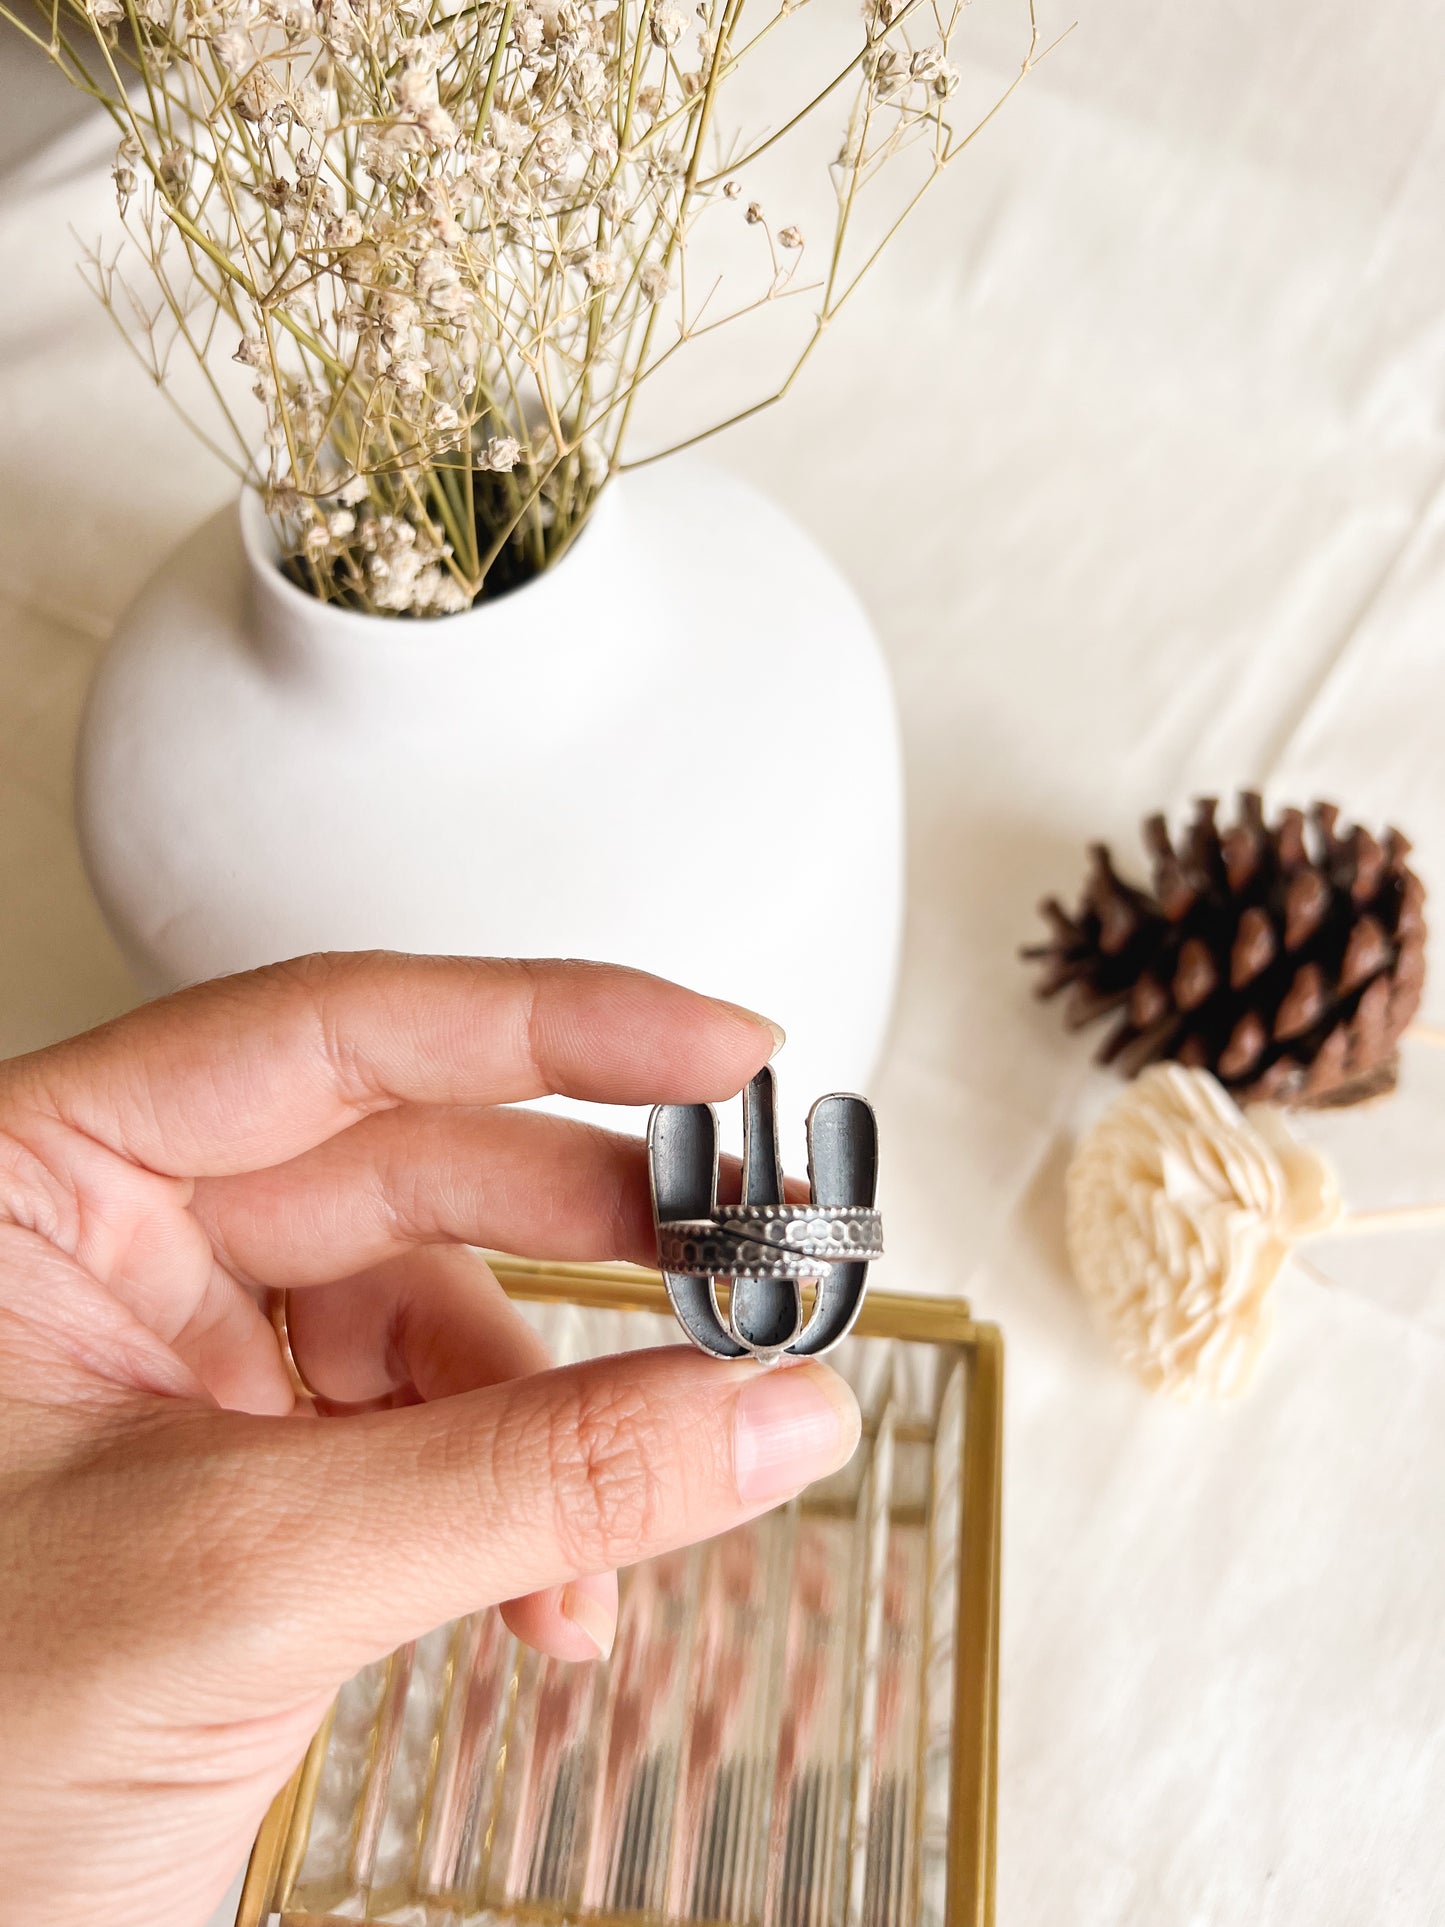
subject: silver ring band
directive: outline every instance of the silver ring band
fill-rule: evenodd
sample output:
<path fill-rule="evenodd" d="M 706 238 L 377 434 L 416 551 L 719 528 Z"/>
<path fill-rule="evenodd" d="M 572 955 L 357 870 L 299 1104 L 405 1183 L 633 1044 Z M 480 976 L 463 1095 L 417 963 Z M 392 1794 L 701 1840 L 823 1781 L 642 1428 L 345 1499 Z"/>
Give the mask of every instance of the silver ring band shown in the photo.
<path fill-rule="evenodd" d="M 713 1218 L 668 1221 L 659 1225 L 659 1266 L 664 1272 L 692 1276 L 720 1275 L 781 1279 L 814 1276 L 836 1263 L 867 1263 L 883 1255 L 881 1215 L 865 1207 L 821 1207 L 817 1205 L 720 1207 Z"/>

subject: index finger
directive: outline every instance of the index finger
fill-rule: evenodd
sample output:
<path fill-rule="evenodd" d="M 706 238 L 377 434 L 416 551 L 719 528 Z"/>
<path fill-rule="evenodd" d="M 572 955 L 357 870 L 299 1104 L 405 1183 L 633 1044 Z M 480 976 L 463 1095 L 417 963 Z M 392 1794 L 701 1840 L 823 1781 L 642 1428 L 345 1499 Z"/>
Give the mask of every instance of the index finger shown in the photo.
<path fill-rule="evenodd" d="M 697 1102 L 732 1096 L 778 1047 L 782 1031 L 752 1012 L 631 969 L 584 962 L 421 957 L 383 953 L 346 953 L 308 957 L 195 987 L 137 1010 L 91 1033 L 0 1066 L 0 1117 L 13 1121 L 28 1112 L 54 1117 L 153 1171 L 182 1177 L 250 1171 L 298 1155 L 363 1117 L 404 1102 L 482 1104 L 515 1102 L 551 1093 L 610 1103 Z"/>

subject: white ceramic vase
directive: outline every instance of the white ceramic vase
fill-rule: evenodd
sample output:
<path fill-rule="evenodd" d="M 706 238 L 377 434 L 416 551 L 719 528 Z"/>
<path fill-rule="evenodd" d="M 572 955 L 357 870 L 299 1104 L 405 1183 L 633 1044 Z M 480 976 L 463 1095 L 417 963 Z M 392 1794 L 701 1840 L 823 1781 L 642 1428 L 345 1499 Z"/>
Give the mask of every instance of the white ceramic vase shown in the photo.
<path fill-rule="evenodd" d="M 790 1033 L 781 1071 L 793 1111 L 827 1090 L 866 1088 L 882 1043 L 893 995 L 902 910 L 902 777 L 895 709 L 885 664 L 865 613 L 833 565 L 775 506 L 723 471 L 695 462 L 641 471 L 614 484 L 561 564 L 511 595 L 449 619 L 399 621 L 337 611 L 296 590 L 276 569 L 266 520 L 254 496 L 211 519 L 178 548 L 123 617 L 90 691 L 78 749 L 77 810 L 82 849 L 97 898 L 142 987 L 151 992 L 309 951 L 379 947 L 420 952 L 590 957 L 632 964 L 765 1011 Z"/>

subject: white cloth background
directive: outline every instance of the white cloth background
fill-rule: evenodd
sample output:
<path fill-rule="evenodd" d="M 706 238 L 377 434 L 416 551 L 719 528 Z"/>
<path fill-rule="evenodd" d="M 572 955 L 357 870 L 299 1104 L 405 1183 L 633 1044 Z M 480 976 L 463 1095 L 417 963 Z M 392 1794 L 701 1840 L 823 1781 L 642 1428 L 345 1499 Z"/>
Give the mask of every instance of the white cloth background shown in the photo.
<path fill-rule="evenodd" d="M 1425 1234 L 1312 1251 L 1334 1287 L 1295 1271 L 1278 1288 L 1278 1334 L 1255 1392 L 1223 1413 L 1152 1404 L 1112 1366 L 1071 1292 L 1061 1252 L 1060 1183 L 1070 1138 L 1110 1087 L 1029 993 L 1013 953 L 1044 890 L 1074 887 L 1086 838 L 1104 834 L 1129 851 L 1142 813 L 1249 781 L 1283 801 L 1331 794 L 1369 823 L 1398 822 L 1445 904 L 1445 12 L 1405 3 L 1078 0 L 1079 28 L 1028 82 L 910 229 L 787 403 L 714 447 L 789 505 L 849 570 L 877 620 L 898 680 L 909 755 L 911 917 L 897 1030 L 877 1095 L 886 1133 L 891 1285 L 965 1292 L 1009 1337 L 999 1919 L 1007 1927 L 1428 1923 L 1445 1917 L 1445 1246 Z M 0 1049 L 32 1047 L 123 1008 L 132 993 L 84 890 L 68 821 L 66 764 L 89 663 L 120 606 L 179 533 L 227 493 L 226 479 L 167 417 L 78 283 L 68 222 L 88 237 L 109 217 L 99 143 L 84 135 L 0 187 L 0 747 Z M 1445 1196 L 1445 1054 L 1411 1046 L 1403 1091 L 1385 1106 L 1303 1125 L 1336 1156 L 1355 1204 Z M 981 80 L 1004 78 L 1018 36 L 1016 7 L 978 0 L 965 30 Z M 796 31 L 829 38 L 844 0 L 814 0 Z M 1426 1010 L 1445 1016 L 1445 965 Z M 1071 17 L 1046 5 L 1046 36 Z"/>

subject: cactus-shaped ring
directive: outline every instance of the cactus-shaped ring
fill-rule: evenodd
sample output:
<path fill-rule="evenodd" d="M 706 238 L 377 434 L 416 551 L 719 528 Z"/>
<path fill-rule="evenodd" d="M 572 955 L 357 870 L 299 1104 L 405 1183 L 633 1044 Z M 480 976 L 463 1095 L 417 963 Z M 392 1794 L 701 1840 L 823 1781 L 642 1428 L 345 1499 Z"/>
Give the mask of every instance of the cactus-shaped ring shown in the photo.
<path fill-rule="evenodd" d="M 718 1118 L 711 1105 L 660 1105 L 652 1113 L 647 1140 L 660 1265 L 672 1306 L 688 1338 L 716 1358 L 821 1356 L 847 1335 L 862 1304 L 870 1261 L 882 1255 L 881 1221 L 875 1207 L 878 1162 L 876 1121 L 871 1106 L 862 1097 L 836 1093 L 817 1100 L 807 1120 L 810 1203 L 785 1203 L 777 1140 L 775 1075 L 769 1065 L 744 1090 L 744 1146 L 741 1202 L 718 1205 Z M 803 1279 L 817 1280 L 809 1317 L 803 1323 Z M 718 1297 L 718 1280 L 731 1281 L 726 1316 Z"/>

